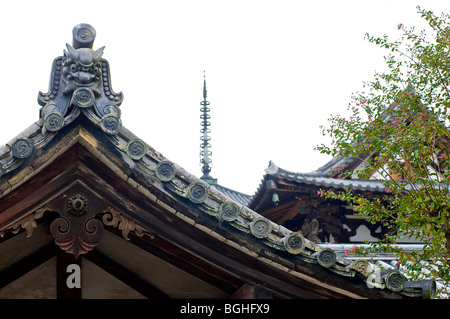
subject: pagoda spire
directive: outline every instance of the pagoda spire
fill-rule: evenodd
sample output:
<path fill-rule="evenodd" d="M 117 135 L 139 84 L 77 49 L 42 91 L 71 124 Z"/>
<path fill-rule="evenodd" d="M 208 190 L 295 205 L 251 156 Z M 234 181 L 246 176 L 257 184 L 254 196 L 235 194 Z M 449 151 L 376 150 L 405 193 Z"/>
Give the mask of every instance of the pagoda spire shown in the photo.
<path fill-rule="evenodd" d="M 209 133 L 211 132 L 209 127 L 210 123 L 209 121 L 210 117 L 209 113 L 210 109 L 209 107 L 210 103 L 207 99 L 207 93 L 205 71 L 204 73 L 203 97 L 203 101 L 200 102 L 201 106 L 201 128 L 201 141 L 200 161 L 201 169 L 203 174 L 201 179 L 211 184 L 216 184 L 217 180 L 211 177 L 209 174 L 211 171 L 212 161 L 211 157 L 212 153 L 210 149 L 211 148 L 210 139 Z"/>

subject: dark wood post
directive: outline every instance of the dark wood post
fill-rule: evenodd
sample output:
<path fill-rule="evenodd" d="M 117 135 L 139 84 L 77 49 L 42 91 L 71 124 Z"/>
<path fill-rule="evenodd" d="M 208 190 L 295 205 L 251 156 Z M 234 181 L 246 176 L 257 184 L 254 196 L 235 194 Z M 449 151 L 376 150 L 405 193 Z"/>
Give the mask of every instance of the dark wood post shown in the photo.
<path fill-rule="evenodd" d="M 230 298 L 233 299 L 273 299 L 273 296 L 271 292 L 261 287 L 255 286 L 245 283 L 242 287 L 237 290 Z"/>
<path fill-rule="evenodd" d="M 81 299 L 82 295 L 81 278 L 81 255 L 77 258 L 73 255 L 65 252 L 59 249 L 57 256 L 57 299 Z"/>

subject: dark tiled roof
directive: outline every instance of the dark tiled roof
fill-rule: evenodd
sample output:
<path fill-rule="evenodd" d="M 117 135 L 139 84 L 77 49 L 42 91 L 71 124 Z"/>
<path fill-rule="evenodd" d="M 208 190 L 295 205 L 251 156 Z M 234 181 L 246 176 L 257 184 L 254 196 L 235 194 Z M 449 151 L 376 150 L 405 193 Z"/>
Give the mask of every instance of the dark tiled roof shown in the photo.
<path fill-rule="evenodd" d="M 318 189 L 322 188 L 349 189 L 360 191 L 385 192 L 385 188 L 383 184 L 376 180 L 344 179 L 330 177 L 331 175 L 332 168 L 338 166 L 343 163 L 344 159 L 336 158 L 329 163 L 329 165 L 325 167 L 310 173 L 301 173 L 288 171 L 277 166 L 274 162 L 270 161 L 269 166 L 265 171 L 266 173 L 259 187 L 255 193 L 251 198 L 248 204 L 250 208 L 254 209 L 262 199 L 264 197 L 267 190 L 267 181 L 273 178 L 287 181 L 308 186 L 314 186 Z"/>
<path fill-rule="evenodd" d="M 252 196 L 241 193 L 228 188 L 218 184 L 211 185 L 225 195 L 234 201 L 242 205 L 247 206 L 250 201 L 252 197 Z"/>
<path fill-rule="evenodd" d="M 327 163 L 316 170 L 308 174 L 309 175 L 328 177 L 330 177 L 334 176 L 336 171 L 337 171 L 342 167 L 346 168 L 351 165 L 354 164 L 359 163 L 362 161 L 361 160 L 354 157 L 348 157 L 336 156 Z"/>
<path fill-rule="evenodd" d="M 385 188 L 382 183 L 376 180 L 345 179 L 334 178 L 330 177 L 323 176 L 313 173 L 298 173 L 292 172 L 282 169 L 278 167 L 271 161 L 270 164 L 266 171 L 267 174 L 273 176 L 295 182 L 300 183 L 304 183 L 320 187 L 347 188 L 357 190 L 373 191 L 378 192 L 383 192 Z"/>

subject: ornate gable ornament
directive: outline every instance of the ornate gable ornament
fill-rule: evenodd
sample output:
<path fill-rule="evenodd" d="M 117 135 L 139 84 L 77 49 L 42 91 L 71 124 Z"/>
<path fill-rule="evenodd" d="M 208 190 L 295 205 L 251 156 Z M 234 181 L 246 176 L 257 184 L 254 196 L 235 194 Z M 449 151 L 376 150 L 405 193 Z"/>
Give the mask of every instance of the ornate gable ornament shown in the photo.
<path fill-rule="evenodd" d="M 79 24 L 73 28 L 73 45 L 66 44 L 67 50 L 64 50 L 64 55 L 56 58 L 53 62 L 48 93 L 39 92 L 38 102 L 42 107 L 40 111 L 40 117 L 44 119 L 43 127 L 44 131 L 56 132 L 82 113 L 93 122 L 100 124 L 105 133 L 112 135 L 117 134 L 121 129 L 120 111 L 119 107 L 123 100 L 123 93 L 116 93 L 112 90 L 109 66 L 108 61 L 102 58 L 104 47 L 94 50 L 92 49 L 96 34 L 95 29 L 88 24 Z"/>

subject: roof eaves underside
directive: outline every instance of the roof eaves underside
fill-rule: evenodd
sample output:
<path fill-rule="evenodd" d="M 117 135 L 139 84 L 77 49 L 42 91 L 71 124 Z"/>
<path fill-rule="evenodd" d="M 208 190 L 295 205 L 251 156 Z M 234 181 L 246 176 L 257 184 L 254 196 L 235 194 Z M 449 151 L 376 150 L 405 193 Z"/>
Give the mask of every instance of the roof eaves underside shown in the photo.
<path fill-rule="evenodd" d="M 0 199 L 5 197 L 48 166 L 52 165 L 52 161 L 72 146 L 78 143 L 135 190 L 166 211 L 222 243 L 232 247 L 263 264 L 285 274 L 348 298 L 375 297 L 396 298 L 404 296 L 422 297 L 422 289 L 412 288 L 405 286 L 392 288 L 388 276 L 374 291 L 364 286 L 370 275 L 367 271 L 369 264 L 366 260 L 349 261 L 339 257 L 332 249 L 322 249 L 302 236 L 270 221 L 243 205 L 234 201 L 176 164 L 171 162 L 123 127 L 118 134 L 104 134 L 98 125 L 81 117 L 78 121 L 73 121 L 59 132 L 42 134 L 40 122 L 34 124 L 5 147 L 0 150 L 0 162 L 2 166 L 2 177 L 0 183 Z M 32 213 L 37 207 L 30 206 L 30 210 L 5 222 L 0 222 L 1 232 L 11 227 L 18 221 Z M 18 150 L 19 142 L 26 146 L 19 155 L 12 150 Z M 402 274 L 392 271 L 390 277 L 392 281 Z M 144 228 L 150 227 L 142 216 L 139 220 Z M 335 280 L 323 281 L 323 273 Z M 341 288 L 356 286 L 360 287 L 353 291 Z M 363 280 L 355 281 L 358 276 Z"/>

